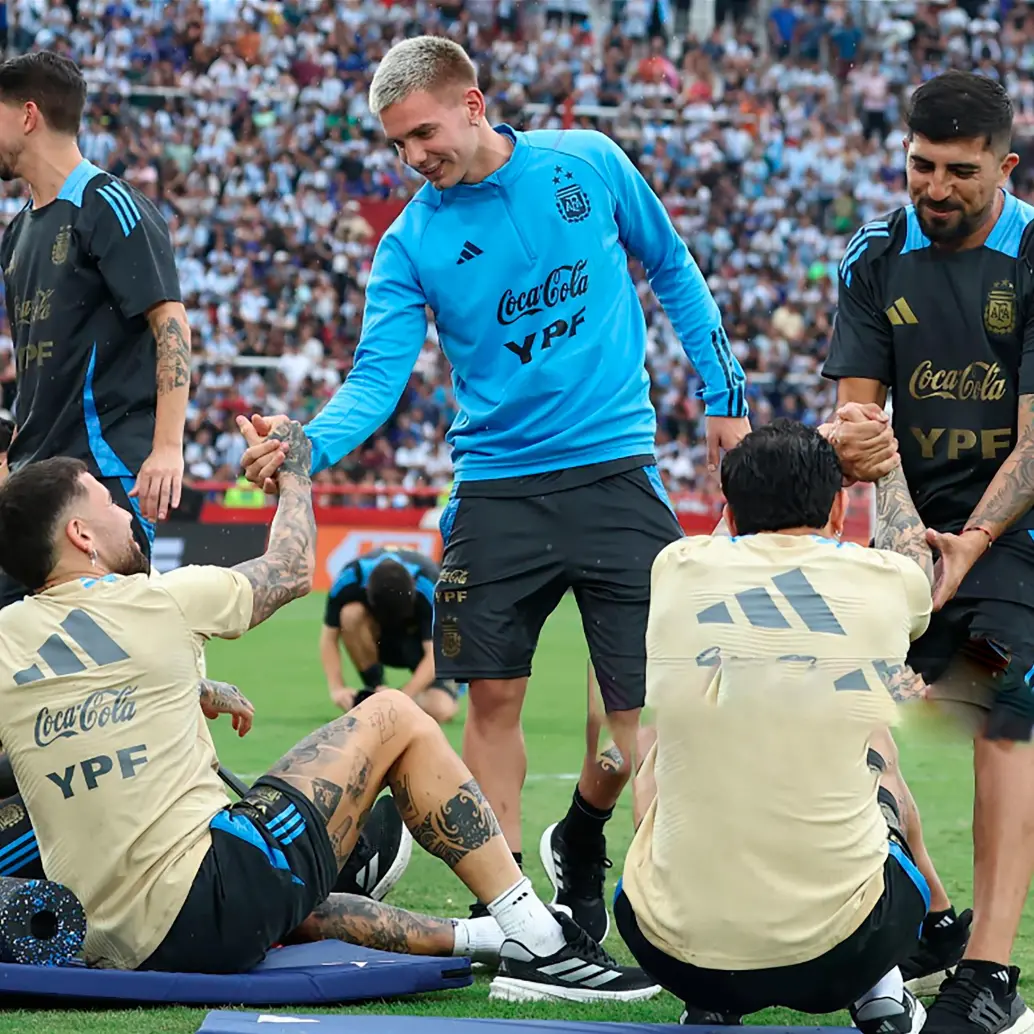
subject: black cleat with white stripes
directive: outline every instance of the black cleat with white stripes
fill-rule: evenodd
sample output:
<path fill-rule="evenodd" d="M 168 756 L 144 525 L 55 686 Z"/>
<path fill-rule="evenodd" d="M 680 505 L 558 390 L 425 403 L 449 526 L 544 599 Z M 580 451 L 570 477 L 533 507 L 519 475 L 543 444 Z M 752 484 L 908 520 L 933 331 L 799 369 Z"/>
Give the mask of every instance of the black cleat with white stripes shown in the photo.
<path fill-rule="evenodd" d="M 412 851 L 412 837 L 405 825 L 390 794 L 384 794 L 376 801 L 353 850 L 340 873 L 333 890 L 368 897 L 378 901 L 383 899 L 402 876 L 409 862 Z"/>
<path fill-rule="evenodd" d="M 601 1002 L 646 1000 L 657 995 L 662 989 L 639 968 L 621 966 L 572 919 L 564 913 L 554 912 L 567 942 L 563 949 L 548 957 L 537 956 L 516 940 L 507 940 L 502 945 L 498 972 L 490 987 L 490 998 L 515 1002 L 546 1001 Z"/>

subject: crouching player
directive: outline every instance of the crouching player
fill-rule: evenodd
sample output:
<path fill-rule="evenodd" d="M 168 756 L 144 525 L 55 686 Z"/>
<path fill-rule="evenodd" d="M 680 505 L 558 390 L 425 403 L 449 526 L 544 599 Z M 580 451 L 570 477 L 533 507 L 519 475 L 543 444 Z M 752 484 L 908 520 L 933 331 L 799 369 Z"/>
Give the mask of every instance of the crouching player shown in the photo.
<path fill-rule="evenodd" d="M 455 682 L 436 678 L 432 635 L 435 586 L 440 576 L 437 563 L 415 551 L 378 548 L 346 565 L 335 580 L 327 599 L 320 642 L 320 653 L 332 701 L 345 712 L 382 686 L 385 666 L 408 669 L 412 675 L 401 691 L 413 699 L 423 710 L 442 724 L 452 719 L 456 713 L 458 690 Z M 360 691 L 344 685 L 340 649 L 342 645 L 364 684 Z"/>
<path fill-rule="evenodd" d="M 848 1008 L 862 1034 L 915 1034 L 925 1018 L 924 1008 L 905 987 L 899 966 L 916 951 L 931 892 L 914 859 L 923 849 L 914 803 L 898 769 L 889 727 L 898 717 L 894 699 L 906 696 L 904 655 L 930 621 L 933 560 L 899 465 L 877 482 L 876 549 L 840 543 L 846 509 L 841 468 L 833 447 L 819 432 L 785 420 L 754 430 L 723 459 L 722 485 L 728 505 L 715 536 L 686 538 L 664 549 L 654 563 L 647 641 L 647 705 L 655 712 L 658 737 L 638 776 L 639 800 L 647 804 L 630 849 L 615 905 L 617 928 L 646 972 L 685 1002 L 691 1022 L 730 1022 L 772 1005 L 818 1014 Z"/>

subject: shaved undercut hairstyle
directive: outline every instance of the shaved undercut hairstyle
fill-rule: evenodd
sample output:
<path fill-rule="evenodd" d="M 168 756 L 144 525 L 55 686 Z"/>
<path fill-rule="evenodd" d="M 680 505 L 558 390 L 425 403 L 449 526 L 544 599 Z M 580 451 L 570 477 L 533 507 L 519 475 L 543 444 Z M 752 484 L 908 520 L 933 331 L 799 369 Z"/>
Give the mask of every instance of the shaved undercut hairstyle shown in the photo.
<path fill-rule="evenodd" d="M 447 38 L 423 35 L 402 41 L 389 50 L 377 68 L 370 86 L 368 104 L 371 112 L 377 116 L 385 109 L 402 101 L 415 92 L 434 92 L 454 86 L 465 88 L 477 87 L 477 73 L 473 62 L 461 46 Z"/>

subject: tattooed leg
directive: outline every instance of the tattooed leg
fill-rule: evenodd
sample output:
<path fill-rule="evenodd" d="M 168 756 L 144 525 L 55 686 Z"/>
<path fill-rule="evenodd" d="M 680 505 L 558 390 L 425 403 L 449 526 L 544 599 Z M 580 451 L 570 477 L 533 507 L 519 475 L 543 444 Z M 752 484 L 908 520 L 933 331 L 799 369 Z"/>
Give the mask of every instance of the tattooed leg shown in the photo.
<path fill-rule="evenodd" d="M 449 865 L 463 882 L 483 901 L 492 901 L 519 881 L 522 876 L 503 838 L 497 820 L 471 774 L 449 744 L 437 723 L 401 692 L 385 689 L 303 740 L 275 765 L 269 773 L 308 795 L 323 818 L 340 868 L 354 847 L 360 823 L 387 781 L 402 817 L 420 846 Z"/>
<path fill-rule="evenodd" d="M 371 948 L 403 954 L 442 956 L 451 956 L 455 942 L 455 929 L 453 921 L 410 912 L 356 895 L 335 893 L 313 911 L 289 939 L 289 943 L 334 939 Z"/>
<path fill-rule="evenodd" d="M 586 802 L 602 811 L 613 808 L 630 777 L 639 723 L 639 710 L 613 713 L 605 717 L 595 672 L 589 663 L 588 712 L 586 728 L 586 752 L 578 785 L 579 792 Z M 604 722 L 610 726 L 611 738 L 600 749 L 600 740 Z"/>

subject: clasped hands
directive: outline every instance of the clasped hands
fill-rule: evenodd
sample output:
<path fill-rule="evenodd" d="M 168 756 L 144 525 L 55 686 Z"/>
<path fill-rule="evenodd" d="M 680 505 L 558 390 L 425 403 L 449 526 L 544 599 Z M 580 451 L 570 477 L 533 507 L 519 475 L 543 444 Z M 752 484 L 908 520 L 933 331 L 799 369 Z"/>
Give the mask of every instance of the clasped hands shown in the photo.
<path fill-rule="evenodd" d="M 899 466 L 901 459 L 888 414 L 877 404 L 851 402 L 838 408 L 832 421 L 819 427 L 819 431 L 834 447 L 840 460 L 846 486 L 861 482 L 876 482 Z M 958 534 L 944 533 L 928 528 L 925 534 L 926 542 L 938 556 L 935 566 L 935 583 L 933 589 L 933 610 L 938 611 L 954 596 L 966 575 L 989 546 L 989 538 L 984 532 L 971 530 Z"/>

